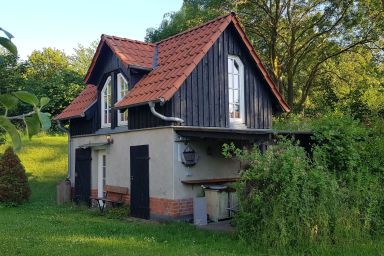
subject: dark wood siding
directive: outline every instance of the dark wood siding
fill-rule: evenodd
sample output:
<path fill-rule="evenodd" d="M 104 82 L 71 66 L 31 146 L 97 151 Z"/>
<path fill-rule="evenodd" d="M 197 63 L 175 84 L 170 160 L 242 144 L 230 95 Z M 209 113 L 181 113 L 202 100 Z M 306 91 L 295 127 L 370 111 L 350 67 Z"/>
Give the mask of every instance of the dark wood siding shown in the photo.
<path fill-rule="evenodd" d="M 179 117 L 186 122 L 182 125 L 190 126 L 213 127 L 230 127 L 228 100 L 228 64 L 227 60 L 229 54 L 239 56 L 244 65 L 244 87 L 245 123 L 248 128 L 266 129 L 272 127 L 272 112 L 277 104 L 255 63 L 248 52 L 246 47 L 234 27 L 230 25 L 217 40 L 197 66 L 188 77 L 170 101 L 166 102 L 164 106 L 156 105 L 156 110 L 164 115 Z M 128 80 L 130 89 L 149 71 L 131 68 L 126 69 L 109 48 L 105 46 L 90 78 L 90 82 L 98 86 L 98 102 L 95 108 L 91 119 L 80 118 L 73 121 L 71 125 L 71 134 L 75 135 L 93 133 L 100 128 L 100 92 L 107 77 L 112 73 L 114 77 L 118 72 L 122 72 Z M 133 107 L 128 110 L 128 129 L 137 129 L 170 125 L 170 122 L 166 122 L 154 116 L 147 105 Z M 113 102 L 117 101 L 116 82 L 114 84 Z M 113 116 L 112 129 L 116 124 L 116 112 Z"/>
<path fill-rule="evenodd" d="M 228 54 L 239 56 L 244 65 L 244 87 L 245 123 L 248 128 L 267 129 L 272 127 L 272 110 L 276 102 L 272 95 L 268 86 L 263 80 L 261 74 L 242 41 L 236 30 L 230 25 L 219 38 L 211 48 L 206 55 L 183 84 L 179 90 L 170 101 L 172 105 L 172 115 L 184 119 L 185 123 L 182 125 L 193 126 L 218 127 L 229 127 L 228 82 L 227 72 L 228 68 Z"/>
<path fill-rule="evenodd" d="M 91 108 L 86 111 L 85 116 L 86 117 L 80 118 L 75 118 L 70 120 L 69 131 L 71 136 L 78 135 L 83 135 L 95 133 L 97 125 L 95 116 L 97 105 L 98 104 L 94 104 Z"/>
<path fill-rule="evenodd" d="M 128 129 L 132 130 L 153 127 L 155 127 L 171 125 L 173 123 L 164 121 L 157 117 L 152 114 L 148 105 L 143 105 L 141 106 L 133 107 L 128 109 Z M 171 104 L 167 103 L 161 107 L 158 103 L 155 107 L 156 111 L 166 116 L 171 116 Z"/>

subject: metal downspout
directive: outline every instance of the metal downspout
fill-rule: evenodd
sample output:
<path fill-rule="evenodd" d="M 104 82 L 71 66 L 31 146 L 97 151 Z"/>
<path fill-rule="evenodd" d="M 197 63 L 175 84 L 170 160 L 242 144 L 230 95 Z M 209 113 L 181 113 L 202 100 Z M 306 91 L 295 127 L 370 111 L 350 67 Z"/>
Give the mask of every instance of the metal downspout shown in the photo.
<path fill-rule="evenodd" d="M 155 110 L 155 103 L 153 102 L 149 102 L 148 104 L 153 115 L 165 121 L 175 122 L 180 123 L 184 123 L 184 120 L 180 118 L 174 117 L 167 117 L 159 113 Z"/>

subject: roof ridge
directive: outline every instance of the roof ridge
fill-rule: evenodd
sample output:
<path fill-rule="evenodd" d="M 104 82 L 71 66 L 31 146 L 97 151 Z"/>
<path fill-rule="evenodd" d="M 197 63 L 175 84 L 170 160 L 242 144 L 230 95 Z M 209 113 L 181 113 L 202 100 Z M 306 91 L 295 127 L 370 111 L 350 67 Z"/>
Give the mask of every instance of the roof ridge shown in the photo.
<path fill-rule="evenodd" d="M 217 21 L 221 19 L 227 18 L 229 16 L 233 16 L 237 15 L 233 12 L 230 12 L 230 13 L 220 16 L 212 20 L 206 22 L 197 26 L 193 27 L 181 32 L 169 37 L 156 42 L 155 43 L 155 44 L 159 44 L 174 38 L 179 36 L 193 31 L 212 23 Z"/>
<path fill-rule="evenodd" d="M 156 46 L 156 43 L 146 42 L 138 40 L 132 39 L 121 37 L 115 36 L 104 34 L 103 35 L 102 33 L 101 38 L 113 39 L 118 40 L 127 41 L 135 43 L 143 44 L 145 45 Z"/>

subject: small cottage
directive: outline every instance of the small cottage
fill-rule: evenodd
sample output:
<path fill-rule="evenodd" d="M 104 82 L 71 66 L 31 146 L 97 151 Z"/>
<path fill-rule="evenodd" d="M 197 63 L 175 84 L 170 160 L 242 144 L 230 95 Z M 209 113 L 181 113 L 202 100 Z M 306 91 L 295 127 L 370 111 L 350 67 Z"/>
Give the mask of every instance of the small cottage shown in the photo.
<path fill-rule="evenodd" d="M 53 119 L 69 124 L 69 174 L 75 200 L 89 202 L 90 198 L 105 195 L 106 188 L 125 189 L 122 200 L 131 207 L 131 215 L 142 218 L 182 218 L 193 214 L 193 200 L 201 191 L 201 185 L 217 185 L 230 183 L 239 179 L 240 162 L 222 157 L 222 143 L 234 142 L 238 145 L 263 145 L 272 139 L 272 114 L 280 112 L 288 112 L 289 108 L 253 48 L 234 13 L 230 13 L 197 27 L 155 43 L 142 42 L 103 34 L 85 79 L 87 86 L 63 112 Z"/>

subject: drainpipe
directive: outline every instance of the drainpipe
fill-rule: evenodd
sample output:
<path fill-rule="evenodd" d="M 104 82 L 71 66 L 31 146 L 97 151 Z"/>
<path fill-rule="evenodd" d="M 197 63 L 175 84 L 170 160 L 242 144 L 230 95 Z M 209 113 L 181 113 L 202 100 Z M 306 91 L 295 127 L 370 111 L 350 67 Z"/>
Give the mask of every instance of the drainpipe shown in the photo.
<path fill-rule="evenodd" d="M 159 113 L 155 110 L 155 103 L 153 102 L 149 102 L 148 104 L 153 115 L 165 121 L 175 122 L 180 123 L 184 123 L 184 120 L 180 118 L 174 117 L 167 117 Z"/>
<path fill-rule="evenodd" d="M 67 179 L 70 180 L 71 176 L 71 151 L 72 153 L 71 146 L 72 142 L 70 134 L 68 129 L 64 128 L 61 123 L 60 120 L 57 120 L 57 124 L 59 129 L 64 132 L 67 133 L 68 139 L 68 166 L 67 175 Z"/>

